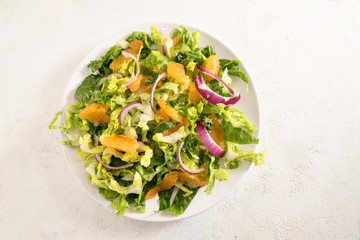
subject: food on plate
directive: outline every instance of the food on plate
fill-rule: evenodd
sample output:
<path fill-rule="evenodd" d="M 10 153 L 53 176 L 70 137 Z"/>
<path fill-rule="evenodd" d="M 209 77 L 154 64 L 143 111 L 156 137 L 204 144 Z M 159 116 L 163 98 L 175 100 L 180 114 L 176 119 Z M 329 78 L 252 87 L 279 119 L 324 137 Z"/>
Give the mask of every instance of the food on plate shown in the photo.
<path fill-rule="evenodd" d="M 74 96 L 77 102 L 66 106 L 66 120 L 59 126 L 53 126 L 61 112 L 57 113 L 49 128 L 60 129 L 69 139 L 62 143 L 78 149 L 78 159 L 84 160 L 84 167 L 90 182 L 99 188 L 99 193 L 109 200 L 119 216 L 125 214 L 128 208 L 141 212 L 146 212 L 146 201 L 159 196 L 159 210 L 175 215 L 183 214 L 200 188 L 208 194 L 212 193 L 216 181 L 228 180 L 230 170 L 235 172 L 242 161 L 250 161 L 258 165 L 265 163 L 264 152 L 257 153 L 243 150 L 241 146 L 247 144 L 258 144 L 258 140 L 254 135 L 257 127 L 249 121 L 239 109 L 232 106 L 241 100 L 241 95 L 231 87 L 233 81 L 244 81 L 246 85 L 249 79 L 241 69 L 239 60 L 223 59 L 217 55 L 211 43 L 203 47 L 198 46 L 200 35 L 197 31 L 191 33 L 184 26 L 168 31 L 151 26 L 151 35 L 144 32 L 135 31 L 114 45 L 100 58 L 90 62 L 88 66 L 91 72 L 81 83 L 75 91 Z"/>

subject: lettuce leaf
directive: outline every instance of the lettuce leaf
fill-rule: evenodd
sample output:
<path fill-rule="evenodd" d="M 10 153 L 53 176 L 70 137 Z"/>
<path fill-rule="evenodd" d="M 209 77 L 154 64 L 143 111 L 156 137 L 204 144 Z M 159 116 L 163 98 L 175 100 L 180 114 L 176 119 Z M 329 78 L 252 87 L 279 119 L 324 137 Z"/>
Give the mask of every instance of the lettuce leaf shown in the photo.
<path fill-rule="evenodd" d="M 227 122 L 222 126 L 224 126 L 225 134 L 225 139 L 226 141 L 240 144 L 258 144 L 259 140 L 250 134 L 245 130 L 241 128 L 234 127 L 231 122 Z"/>
<path fill-rule="evenodd" d="M 151 48 L 151 45 L 155 43 L 154 42 L 151 38 L 147 33 L 138 31 L 134 31 L 126 40 L 127 42 L 131 42 L 135 39 L 143 41 L 144 45 L 144 47 L 149 48 Z"/>
<path fill-rule="evenodd" d="M 153 155 L 153 151 L 150 147 L 145 145 L 144 147 L 145 151 L 145 154 L 141 156 L 141 158 L 140 162 L 142 166 L 147 167 L 150 165 L 151 159 Z"/>
<path fill-rule="evenodd" d="M 144 59 L 140 61 L 140 65 L 141 71 L 142 74 L 146 74 L 151 75 L 155 66 L 159 66 L 157 67 L 161 70 L 166 70 L 167 63 L 169 62 L 169 58 L 161 54 L 160 52 L 156 51 L 151 51 L 151 53 Z"/>
<path fill-rule="evenodd" d="M 189 195 L 185 197 L 185 194 L 187 193 L 183 192 L 180 188 L 176 195 L 173 202 L 167 211 L 169 213 L 173 215 L 179 215 L 183 214 L 193 199 L 197 193 L 199 189 L 200 188 L 196 188 L 192 189 L 193 192 Z"/>
<path fill-rule="evenodd" d="M 120 195 L 119 197 L 114 200 L 113 199 L 112 206 L 116 211 L 117 209 L 117 214 L 116 212 L 117 217 L 124 215 L 126 211 L 129 206 L 128 202 L 126 200 L 124 195 Z"/>
<path fill-rule="evenodd" d="M 227 143 L 227 151 L 225 156 L 226 158 L 225 166 L 231 168 L 229 169 L 233 169 L 238 168 L 240 162 L 243 161 L 247 161 L 254 162 L 256 167 L 257 166 L 263 164 L 265 161 L 265 154 L 266 150 L 260 153 L 256 153 L 252 151 L 249 151 L 241 150 L 237 144 L 229 143 Z"/>
<path fill-rule="evenodd" d="M 179 84 L 171 82 L 166 82 L 159 88 L 162 90 L 169 90 L 173 92 L 173 94 L 177 94 L 178 92 Z"/>
<path fill-rule="evenodd" d="M 90 103 L 94 101 L 92 100 L 99 91 L 96 91 L 95 88 L 98 83 L 102 77 L 101 75 L 89 75 L 84 79 L 82 83 L 77 89 L 74 96 L 79 102 L 80 102 Z"/>
<path fill-rule="evenodd" d="M 229 76 L 230 75 L 234 75 L 240 77 L 244 82 L 248 84 L 248 78 L 246 74 L 240 69 L 239 64 L 242 64 L 240 60 L 235 60 L 221 59 L 219 60 L 220 64 L 220 71 L 224 71 L 227 67 L 228 71 Z"/>
<path fill-rule="evenodd" d="M 159 210 L 157 211 L 162 211 L 168 209 L 172 203 L 170 202 L 172 194 L 174 190 L 174 187 L 170 188 L 172 189 L 165 190 L 158 193 L 159 199 Z"/>
<path fill-rule="evenodd" d="M 220 165 L 218 162 L 218 158 L 212 155 L 207 155 L 204 160 L 206 163 L 208 169 L 208 173 L 207 177 L 208 183 L 206 190 L 205 188 L 205 192 L 208 196 L 211 193 L 213 188 L 215 184 L 215 173 L 216 169 L 219 169 Z"/>
<path fill-rule="evenodd" d="M 156 45 L 157 44 L 161 46 L 161 34 L 157 27 L 155 26 L 151 26 L 150 28 L 151 32 L 151 35 Z M 168 39 L 167 35 L 166 37 L 165 35 L 163 40 L 164 44 Z"/>
<path fill-rule="evenodd" d="M 120 194 L 117 192 L 109 189 L 98 187 L 99 193 L 106 198 L 106 199 L 111 201 L 117 198 Z"/>
<path fill-rule="evenodd" d="M 202 54 L 201 49 L 202 48 L 197 48 L 193 50 L 192 50 L 189 48 L 184 48 L 184 46 L 178 45 L 175 48 L 176 55 L 174 59 L 174 61 L 182 64 L 186 67 L 189 63 L 194 62 L 200 65 L 206 60 L 206 57 Z"/>
<path fill-rule="evenodd" d="M 117 44 L 113 46 L 98 60 L 91 61 L 88 65 L 88 66 L 91 70 L 92 73 L 98 72 L 103 75 L 108 75 L 112 73 L 112 70 L 110 69 L 109 68 L 110 63 L 120 55 L 123 48 L 122 47 L 120 44 Z"/>
<path fill-rule="evenodd" d="M 190 36 L 189 30 L 184 27 L 185 26 L 180 26 L 181 30 L 177 29 L 174 29 L 172 37 L 173 38 L 180 34 L 181 35 L 181 39 L 179 45 L 184 45 L 188 46 L 191 50 L 194 50 L 195 49 L 199 39 L 200 35 L 201 34 L 197 32 L 193 32 Z"/>
<path fill-rule="evenodd" d="M 244 128 L 249 134 L 253 135 L 255 131 L 257 128 L 257 126 L 253 124 L 245 117 L 243 112 L 235 108 L 229 108 L 227 107 L 223 104 L 218 104 L 219 111 L 219 115 L 225 119 L 226 119 L 231 122 L 234 127 L 240 128 Z"/>
<path fill-rule="evenodd" d="M 199 41 L 200 37 L 200 33 L 198 32 L 193 32 L 192 35 L 193 41 L 191 45 L 191 49 L 195 49 Z"/>
<path fill-rule="evenodd" d="M 216 53 L 213 45 L 210 44 L 208 45 L 201 50 L 202 54 L 207 58 L 211 56 L 212 55 L 216 55 Z"/>

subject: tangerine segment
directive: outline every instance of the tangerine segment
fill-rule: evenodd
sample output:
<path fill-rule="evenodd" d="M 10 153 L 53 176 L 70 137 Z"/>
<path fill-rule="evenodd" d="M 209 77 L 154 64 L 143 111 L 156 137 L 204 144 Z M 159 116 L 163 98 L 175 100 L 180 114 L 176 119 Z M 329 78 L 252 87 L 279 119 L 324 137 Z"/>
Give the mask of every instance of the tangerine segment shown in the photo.
<path fill-rule="evenodd" d="M 187 89 L 189 84 L 189 81 L 185 73 L 185 70 L 183 65 L 179 63 L 173 62 L 169 62 L 167 65 L 167 69 L 168 77 L 174 78 L 177 81 L 181 84 L 181 89 Z"/>
<path fill-rule="evenodd" d="M 101 144 L 105 146 L 113 148 L 119 151 L 131 153 L 135 153 L 137 149 L 139 146 L 139 144 L 136 139 L 130 137 L 126 135 L 111 135 L 113 136 L 109 136 L 101 137 L 100 140 Z"/>
<path fill-rule="evenodd" d="M 225 142 L 224 144 L 225 132 L 220 119 L 213 113 L 207 117 L 211 118 L 213 121 L 213 126 L 210 131 L 209 133 L 212 138 L 216 143 L 217 145 L 223 149 L 225 149 Z"/>
<path fill-rule="evenodd" d="M 173 47 L 174 47 L 180 42 L 181 36 L 180 34 L 178 35 L 172 39 L 173 41 Z"/>
<path fill-rule="evenodd" d="M 178 180 L 181 181 L 185 182 L 185 183 L 188 187 L 193 188 L 205 186 L 208 184 L 208 181 L 206 180 L 198 174 L 190 174 L 186 172 L 180 171 L 178 173 Z"/>
<path fill-rule="evenodd" d="M 85 119 L 91 122 L 92 123 L 109 123 L 110 121 L 110 115 L 109 117 L 106 113 L 109 108 L 109 107 L 103 104 L 93 103 L 89 105 L 84 109 L 80 112 L 79 117 L 80 119 L 85 120 Z"/>
<path fill-rule="evenodd" d="M 151 90 L 152 85 L 145 86 L 146 80 L 152 76 L 148 75 L 144 75 L 140 74 L 139 77 L 141 77 L 140 84 L 139 88 L 140 92 L 144 93 L 145 92 L 150 92 Z"/>
<path fill-rule="evenodd" d="M 159 185 L 149 191 L 145 196 L 145 200 L 148 200 L 154 198 L 158 192 L 170 189 L 172 187 L 176 184 L 178 177 L 178 171 L 172 171 L 166 175 L 161 181 Z"/>
<path fill-rule="evenodd" d="M 220 65 L 218 57 L 216 55 L 212 55 L 204 62 L 203 67 L 204 67 L 212 73 L 218 76 L 219 70 Z M 208 81 L 210 81 L 214 79 L 213 77 L 206 75 L 205 78 Z"/>
<path fill-rule="evenodd" d="M 165 113 L 167 115 L 172 119 L 181 123 L 185 122 L 184 121 L 183 117 L 179 114 L 177 110 L 176 110 L 166 103 L 166 102 L 163 98 L 159 98 L 158 101 L 157 101 L 160 107 Z"/>
<path fill-rule="evenodd" d="M 140 74 L 136 80 L 132 83 L 129 85 L 128 86 L 130 90 L 130 91 L 134 93 L 135 92 L 140 88 L 141 82 L 143 78 L 143 75 Z"/>
<path fill-rule="evenodd" d="M 129 48 L 125 51 L 132 53 L 132 54 L 137 55 L 143 45 L 143 42 L 140 40 L 135 39 L 130 43 L 129 44 Z M 125 62 L 127 62 L 132 58 L 125 58 L 122 53 L 121 55 L 114 60 L 109 66 L 110 69 L 114 71 L 122 64 Z"/>
<path fill-rule="evenodd" d="M 170 118 L 169 117 L 161 107 L 159 110 L 160 117 L 161 116 L 163 121 L 170 121 Z"/>
<path fill-rule="evenodd" d="M 195 105 L 198 105 L 201 100 L 201 96 L 197 90 L 195 85 L 194 82 L 190 82 L 189 85 L 189 98 L 191 102 Z"/>
<path fill-rule="evenodd" d="M 141 40 L 135 39 L 133 41 L 129 43 L 129 45 L 130 49 L 128 50 L 127 51 L 135 55 L 137 55 L 142 47 L 143 47 L 143 42 Z"/>

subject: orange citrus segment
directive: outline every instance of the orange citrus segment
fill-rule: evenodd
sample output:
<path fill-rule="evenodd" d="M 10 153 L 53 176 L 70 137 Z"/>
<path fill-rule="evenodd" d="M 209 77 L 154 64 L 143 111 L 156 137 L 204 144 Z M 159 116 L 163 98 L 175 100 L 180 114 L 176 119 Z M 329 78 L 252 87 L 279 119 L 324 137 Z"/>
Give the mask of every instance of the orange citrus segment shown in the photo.
<path fill-rule="evenodd" d="M 126 50 L 127 51 L 135 55 L 137 55 L 142 47 L 143 47 L 143 42 L 141 40 L 135 39 L 133 41 L 129 43 L 129 45 L 130 49 Z"/>
<path fill-rule="evenodd" d="M 223 149 L 225 149 L 224 136 L 225 138 L 225 132 L 221 123 L 220 119 L 213 113 L 207 117 L 211 118 L 213 121 L 213 126 L 210 131 L 209 133 L 212 138 L 216 143 L 217 145 Z"/>
<path fill-rule="evenodd" d="M 139 145 L 139 144 L 136 139 L 130 137 L 126 135 L 111 135 L 113 136 L 109 136 L 101 137 L 100 140 L 101 144 L 105 146 L 113 148 L 119 151 L 131 153 L 135 153 Z"/>
<path fill-rule="evenodd" d="M 109 123 L 110 121 L 110 116 L 106 115 L 106 113 L 109 108 L 109 107 L 103 104 L 101 104 L 93 103 L 89 105 L 79 113 L 79 118 L 83 120 L 85 119 L 91 122 L 92 123 Z"/>
<path fill-rule="evenodd" d="M 189 85 L 189 98 L 191 102 L 195 105 L 198 105 L 201 100 L 201 96 L 197 90 L 195 84 L 192 82 L 190 82 Z"/>
<path fill-rule="evenodd" d="M 163 121 L 170 121 L 170 118 L 169 117 L 161 107 L 159 110 L 160 117 L 161 116 Z"/>
<path fill-rule="evenodd" d="M 161 181 L 159 185 L 156 187 L 150 190 L 145 196 L 145 200 L 148 200 L 154 198 L 158 192 L 170 189 L 172 187 L 176 184 L 178 177 L 178 171 L 172 171 L 166 175 Z"/>
<path fill-rule="evenodd" d="M 125 50 L 135 55 L 137 55 L 139 51 L 143 45 L 143 42 L 140 40 L 135 39 L 130 43 L 129 44 L 129 48 Z M 114 71 L 122 64 L 125 62 L 129 61 L 132 58 L 125 58 L 122 53 L 121 55 L 114 60 L 108 67 Z"/>
<path fill-rule="evenodd" d="M 173 38 L 173 45 L 174 47 L 180 42 L 181 36 L 180 34 L 178 35 L 177 36 Z"/>
<path fill-rule="evenodd" d="M 139 89 L 141 82 L 143 78 L 144 77 L 140 74 L 139 76 L 134 82 L 129 85 L 128 86 L 131 92 L 135 92 Z"/>
<path fill-rule="evenodd" d="M 182 64 L 174 62 L 169 62 L 167 65 L 167 69 L 168 77 L 174 78 L 175 80 L 181 84 L 181 87 L 183 90 L 188 88 L 189 81 L 185 73 L 184 67 Z"/>
<path fill-rule="evenodd" d="M 218 57 L 216 55 L 212 55 L 204 62 L 203 67 L 210 71 L 212 73 L 218 76 L 219 70 L 220 65 Z M 215 79 L 213 77 L 206 75 L 205 78 L 208 81 L 212 81 L 210 80 Z"/>
<path fill-rule="evenodd" d="M 158 101 L 157 101 L 160 107 L 164 112 L 167 115 L 172 119 L 181 123 L 184 121 L 183 117 L 180 115 L 179 114 L 177 110 L 176 110 L 166 103 L 166 102 L 163 98 L 159 98 Z"/>
<path fill-rule="evenodd" d="M 180 171 L 178 173 L 178 180 L 181 181 L 185 182 L 185 183 L 188 187 L 193 188 L 205 186 L 208 184 L 208 181 L 204 179 L 204 178 L 197 174 L 190 174 L 186 172 Z"/>
<path fill-rule="evenodd" d="M 141 78 L 140 83 L 140 84 L 139 88 L 140 92 L 144 93 L 145 92 L 150 92 L 151 90 L 152 84 L 151 86 L 149 85 L 147 86 L 145 86 L 146 80 L 152 76 L 146 75 L 144 75 L 140 74 L 139 77 Z M 150 86 L 150 89 L 149 87 Z"/>

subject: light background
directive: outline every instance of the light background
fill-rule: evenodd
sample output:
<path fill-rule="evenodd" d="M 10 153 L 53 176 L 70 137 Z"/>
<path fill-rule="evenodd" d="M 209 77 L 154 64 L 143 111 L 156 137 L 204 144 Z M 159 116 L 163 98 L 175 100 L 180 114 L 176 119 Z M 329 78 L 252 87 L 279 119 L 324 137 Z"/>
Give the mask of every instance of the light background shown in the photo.
<path fill-rule="evenodd" d="M 360 239 L 360 126 L 359 90 L 360 81 L 360 1 L 313 0 L 293 1 L 278 0 L 270 1 L 147 1 L 143 0 L 133 1 L 38 1 L 0 0 L 0 63 L 1 85 L 0 132 L 1 140 L 0 195 L 0 239 Z M 132 25 L 163 21 L 189 25 L 205 30 L 226 43 L 241 57 L 256 84 L 260 100 L 265 142 L 268 148 L 266 165 L 252 167 L 235 190 L 221 202 L 207 211 L 188 219 L 167 223 L 148 223 L 125 218 L 117 218 L 90 198 L 76 182 L 65 163 L 57 133 L 48 130 L 47 125 L 59 108 L 67 82 L 80 60 L 101 41 L 122 28 Z"/>

